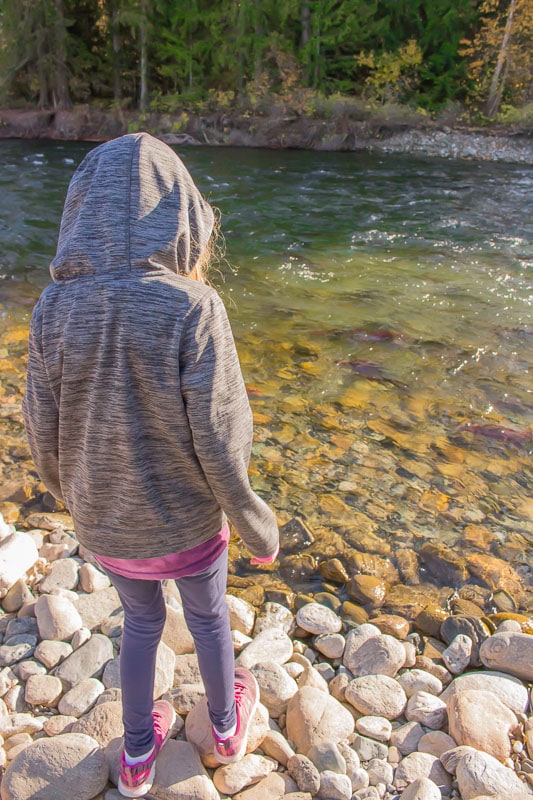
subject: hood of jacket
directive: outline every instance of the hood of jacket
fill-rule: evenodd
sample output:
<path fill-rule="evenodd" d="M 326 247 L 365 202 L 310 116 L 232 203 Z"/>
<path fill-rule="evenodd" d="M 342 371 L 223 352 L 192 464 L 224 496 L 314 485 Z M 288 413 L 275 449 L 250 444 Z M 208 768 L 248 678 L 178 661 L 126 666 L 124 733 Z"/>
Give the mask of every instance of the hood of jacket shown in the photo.
<path fill-rule="evenodd" d="M 50 266 L 51 276 L 55 282 L 108 273 L 122 273 L 134 270 L 169 270 L 174 273 L 185 275 L 191 272 L 208 242 L 215 224 L 213 211 L 195 185 L 186 167 L 170 147 L 145 132 L 126 135 L 100 145 L 88 153 L 75 172 L 69 185 L 61 222 L 57 252 Z"/>

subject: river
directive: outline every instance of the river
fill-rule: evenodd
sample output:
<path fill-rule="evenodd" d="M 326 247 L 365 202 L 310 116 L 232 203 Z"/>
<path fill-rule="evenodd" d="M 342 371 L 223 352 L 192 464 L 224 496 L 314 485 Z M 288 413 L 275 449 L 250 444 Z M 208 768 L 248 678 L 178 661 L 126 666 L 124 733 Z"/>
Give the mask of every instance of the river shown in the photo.
<path fill-rule="evenodd" d="M 533 361 L 533 169 L 520 165 L 363 154 L 204 148 L 186 148 L 180 153 L 202 191 L 220 209 L 227 256 L 210 277 L 225 298 L 256 420 L 252 482 L 285 522 L 297 516 L 306 526 L 288 527 L 281 564 L 263 582 L 278 579 L 303 590 L 331 589 L 332 569 L 318 570 L 318 563 L 338 558 L 346 567 L 349 548 L 369 553 L 394 565 L 386 580 L 458 587 L 465 583 L 510 591 L 510 607 L 533 609 L 531 558 L 533 547 L 533 381 L 530 373 Z M 65 192 L 71 173 L 91 144 L 1 141 L 0 258 L 0 395 L 3 407 L 3 475 L 10 488 L 31 480 L 19 409 L 24 375 L 25 338 L 32 304 L 47 281 Z M 477 553 L 509 565 L 519 588 L 504 587 L 475 567 Z M 233 544 L 234 573 L 249 575 L 241 549 Z M 405 550 L 421 554 L 409 575 L 404 563 Z"/>

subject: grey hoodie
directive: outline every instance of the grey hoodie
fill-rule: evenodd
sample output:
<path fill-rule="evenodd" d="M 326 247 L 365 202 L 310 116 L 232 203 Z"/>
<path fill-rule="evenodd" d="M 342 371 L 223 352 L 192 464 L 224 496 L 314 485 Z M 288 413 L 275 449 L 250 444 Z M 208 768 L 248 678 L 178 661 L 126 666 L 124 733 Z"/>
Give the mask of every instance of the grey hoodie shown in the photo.
<path fill-rule="evenodd" d="M 184 550 L 208 540 L 222 528 L 227 514 L 250 551 L 259 558 L 273 554 L 279 541 L 277 525 L 271 509 L 251 490 L 247 472 L 252 440 L 252 417 L 229 323 L 222 301 L 212 288 L 185 277 L 195 266 L 213 229 L 213 212 L 195 186 L 183 163 L 169 147 L 146 133 L 124 136 L 95 148 L 85 157 L 72 178 L 64 207 L 57 252 L 50 269 L 53 281 L 43 292 L 33 312 L 30 330 L 28 374 L 23 410 L 32 455 L 43 482 L 71 511 L 79 541 L 98 555 L 126 558 L 156 557 Z"/>

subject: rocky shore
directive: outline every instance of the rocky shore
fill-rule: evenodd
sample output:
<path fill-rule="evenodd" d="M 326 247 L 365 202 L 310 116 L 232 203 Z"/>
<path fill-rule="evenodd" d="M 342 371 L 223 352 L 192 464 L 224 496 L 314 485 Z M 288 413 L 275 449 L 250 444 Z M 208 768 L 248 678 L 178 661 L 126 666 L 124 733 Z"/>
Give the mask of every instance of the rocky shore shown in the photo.
<path fill-rule="evenodd" d="M 481 130 L 446 126 L 429 120 L 415 125 L 392 119 L 357 120 L 341 114 L 330 119 L 319 119 L 291 113 L 268 117 L 227 112 L 198 115 L 184 113 L 140 115 L 134 112 L 111 112 L 85 106 L 69 111 L 56 111 L 0 109 L 0 138 L 103 141 L 131 131 L 145 129 L 169 143 L 181 146 L 198 145 L 253 147 L 276 149 L 306 149 L 324 151 L 364 151 L 407 154 L 486 161 L 499 161 L 533 164 L 533 132 L 527 127 L 513 130 L 496 128 Z"/>
<path fill-rule="evenodd" d="M 158 655 L 155 696 L 168 698 L 178 713 L 177 725 L 158 760 L 155 783 L 149 796 L 155 800 L 312 800 L 522 800 L 533 795 L 533 725 L 531 687 L 533 680 L 533 618 L 507 611 L 487 615 L 473 601 L 465 601 L 452 613 L 428 604 L 414 621 L 399 613 L 367 612 L 356 603 L 337 603 L 334 591 L 313 596 L 296 595 L 292 603 L 266 602 L 230 576 L 228 600 L 237 662 L 253 671 L 260 686 L 260 704 L 253 721 L 246 757 L 234 764 L 219 766 L 214 759 L 205 697 L 192 641 L 184 621 L 179 595 L 172 582 L 166 582 L 167 623 Z M 0 519 L 0 722 L 2 778 L 1 800 L 115 800 L 122 732 L 118 662 L 123 618 L 116 592 L 77 541 L 69 515 L 62 513 L 34 514 L 26 518 L 27 531 L 20 531 Z"/>

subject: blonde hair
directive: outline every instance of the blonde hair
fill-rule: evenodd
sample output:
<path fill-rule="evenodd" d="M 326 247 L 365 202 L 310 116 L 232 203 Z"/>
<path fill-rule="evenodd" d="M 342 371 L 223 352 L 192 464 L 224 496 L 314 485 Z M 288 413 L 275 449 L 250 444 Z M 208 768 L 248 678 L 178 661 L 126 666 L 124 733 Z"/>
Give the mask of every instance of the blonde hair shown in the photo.
<path fill-rule="evenodd" d="M 207 275 L 214 262 L 219 262 L 223 259 L 224 253 L 224 240 L 220 228 L 220 213 L 218 209 L 214 208 L 215 220 L 212 233 L 207 244 L 193 269 L 187 275 L 188 278 L 206 284 L 210 284 Z"/>

